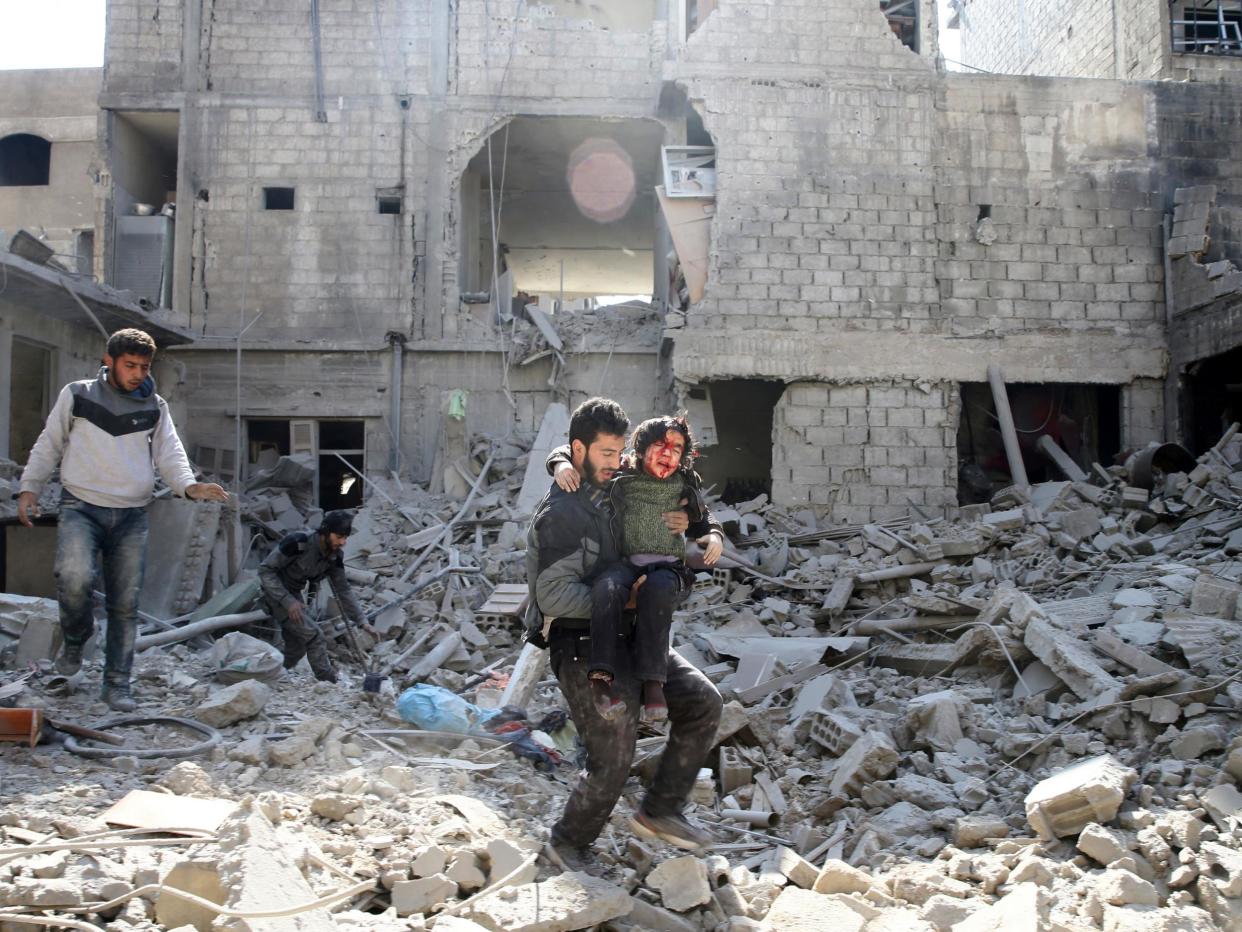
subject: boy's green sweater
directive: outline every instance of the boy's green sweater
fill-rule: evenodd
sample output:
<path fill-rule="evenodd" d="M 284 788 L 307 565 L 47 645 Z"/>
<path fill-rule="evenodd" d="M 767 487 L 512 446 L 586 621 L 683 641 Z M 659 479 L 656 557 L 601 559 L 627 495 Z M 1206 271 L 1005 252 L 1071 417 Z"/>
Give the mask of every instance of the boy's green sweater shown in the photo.
<path fill-rule="evenodd" d="M 685 536 L 671 534 L 662 517 L 663 513 L 680 510 L 685 478 L 678 470 L 665 479 L 660 479 L 645 473 L 619 476 L 616 481 L 621 497 L 622 554 L 627 557 L 636 554 L 661 554 L 684 560 L 686 555 Z"/>

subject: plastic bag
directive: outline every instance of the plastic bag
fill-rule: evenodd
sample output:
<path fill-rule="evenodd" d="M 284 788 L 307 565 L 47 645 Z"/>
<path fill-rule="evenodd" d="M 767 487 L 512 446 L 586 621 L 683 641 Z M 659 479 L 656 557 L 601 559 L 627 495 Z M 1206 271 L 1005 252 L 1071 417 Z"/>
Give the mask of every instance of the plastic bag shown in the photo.
<path fill-rule="evenodd" d="M 253 679 L 269 683 L 279 679 L 283 672 L 283 653 L 272 644 L 234 630 L 215 641 L 211 653 L 211 663 L 215 672 L 215 678 L 222 683 L 231 684 L 247 679 Z"/>
<path fill-rule="evenodd" d="M 425 730 L 442 731 L 463 734 L 485 734 L 487 722 L 502 714 L 504 710 L 488 710 L 482 709 L 446 689 L 428 684 L 418 684 L 403 691 L 397 699 L 396 708 L 399 716 L 405 721 Z"/>

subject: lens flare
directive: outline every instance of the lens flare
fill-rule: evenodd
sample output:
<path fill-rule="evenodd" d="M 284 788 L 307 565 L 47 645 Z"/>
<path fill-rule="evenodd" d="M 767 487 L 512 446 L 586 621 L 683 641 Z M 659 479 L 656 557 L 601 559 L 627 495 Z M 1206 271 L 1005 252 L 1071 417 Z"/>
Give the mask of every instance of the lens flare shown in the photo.
<path fill-rule="evenodd" d="M 571 154 L 567 170 L 567 183 L 576 205 L 583 215 L 601 224 L 621 219 L 627 214 L 636 197 L 636 182 L 631 157 L 612 139 L 592 138 L 582 143 Z"/>

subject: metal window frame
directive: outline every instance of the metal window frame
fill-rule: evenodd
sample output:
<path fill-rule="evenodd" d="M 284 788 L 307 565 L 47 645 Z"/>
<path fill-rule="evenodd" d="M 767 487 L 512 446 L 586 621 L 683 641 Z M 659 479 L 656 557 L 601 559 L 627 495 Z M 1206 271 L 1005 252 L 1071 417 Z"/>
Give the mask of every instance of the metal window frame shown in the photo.
<path fill-rule="evenodd" d="M 1242 56 L 1242 0 L 1198 0 L 1189 4 L 1183 0 L 1169 0 L 1170 14 L 1170 44 L 1173 52 L 1183 54 L 1204 54 Z M 1187 27 L 1193 27 L 1194 37 L 1187 37 Z M 1180 6 L 1182 11 L 1178 17 L 1177 10 Z"/>
<path fill-rule="evenodd" d="M 916 54 L 920 54 L 921 20 L 921 0 L 879 0 L 879 7 L 891 24 L 898 20 L 904 25 L 907 21 L 912 30 L 911 43 L 902 42 Z"/>

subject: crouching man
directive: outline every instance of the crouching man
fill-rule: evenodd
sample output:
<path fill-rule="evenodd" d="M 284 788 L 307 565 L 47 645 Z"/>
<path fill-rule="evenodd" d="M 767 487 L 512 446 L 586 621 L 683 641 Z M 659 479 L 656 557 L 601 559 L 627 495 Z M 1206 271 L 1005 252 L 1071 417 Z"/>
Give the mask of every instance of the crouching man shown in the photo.
<path fill-rule="evenodd" d="M 303 598 L 306 587 L 327 577 L 343 613 L 355 624 L 367 631 L 372 630 L 345 574 L 343 548 L 352 530 L 352 514 L 344 509 L 326 512 L 317 531 L 306 530 L 292 533 L 283 538 L 262 563 L 259 570 L 264 606 L 276 623 L 275 641 L 283 652 L 285 669 L 292 669 L 305 655 L 317 680 L 337 682 L 337 673 L 329 652 L 327 640 L 311 617 Z"/>
<path fill-rule="evenodd" d="M 110 335 L 98 377 L 68 384 L 61 391 L 22 473 L 18 503 L 18 519 L 29 528 L 39 514 L 38 495 L 59 464 L 62 487 L 55 567 L 63 647 L 55 669 L 68 677 L 80 671 L 84 646 L 94 632 L 93 593 L 99 563 L 102 568 L 108 622 L 101 698 L 115 711 L 133 711 L 136 706 L 130 684 L 136 634 L 138 604 L 144 576 L 148 530 L 147 506 L 152 501 L 156 469 L 175 493 L 191 499 L 225 502 L 229 497 L 220 485 L 196 482 L 167 405 L 157 393 L 150 372 L 156 347 L 152 338 L 142 330 L 124 329 Z"/>

